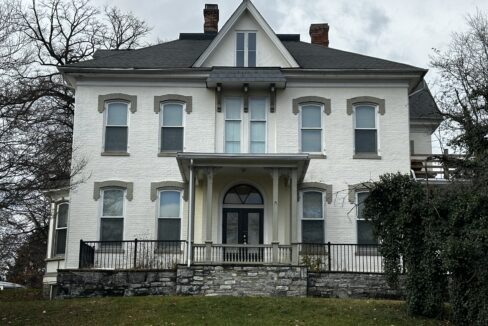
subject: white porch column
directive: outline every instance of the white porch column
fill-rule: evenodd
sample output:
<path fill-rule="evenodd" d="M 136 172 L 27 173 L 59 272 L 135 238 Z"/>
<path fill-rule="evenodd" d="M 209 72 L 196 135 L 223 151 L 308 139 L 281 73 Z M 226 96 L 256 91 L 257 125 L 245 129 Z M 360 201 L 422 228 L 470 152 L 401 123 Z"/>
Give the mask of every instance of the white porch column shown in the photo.
<path fill-rule="evenodd" d="M 213 187 L 213 169 L 211 168 L 207 168 L 209 169 L 206 169 L 207 178 L 206 201 L 206 216 L 205 220 L 206 224 L 206 235 L 205 239 L 207 243 L 212 241 L 212 230 L 213 222 L 212 224 L 213 214 L 212 209 Z"/>
<path fill-rule="evenodd" d="M 298 236 L 297 227 L 298 227 L 297 222 L 297 171 L 298 170 L 294 169 L 291 172 L 291 183 L 290 190 L 291 194 L 290 213 L 290 219 L 291 243 L 297 243 L 298 241 L 297 234 Z"/>
<path fill-rule="evenodd" d="M 272 172 L 273 184 L 273 200 L 272 221 L 272 242 L 278 242 L 278 219 L 279 197 L 278 199 L 279 191 L 279 170 L 275 168 Z"/>
<path fill-rule="evenodd" d="M 193 232 L 192 227 L 194 212 L 194 171 L 193 160 L 190 161 L 189 181 L 188 210 L 188 227 L 187 242 L 188 240 L 187 247 L 187 264 L 189 268 L 191 266 L 192 246 L 192 239 L 193 241 L 192 232 Z"/>

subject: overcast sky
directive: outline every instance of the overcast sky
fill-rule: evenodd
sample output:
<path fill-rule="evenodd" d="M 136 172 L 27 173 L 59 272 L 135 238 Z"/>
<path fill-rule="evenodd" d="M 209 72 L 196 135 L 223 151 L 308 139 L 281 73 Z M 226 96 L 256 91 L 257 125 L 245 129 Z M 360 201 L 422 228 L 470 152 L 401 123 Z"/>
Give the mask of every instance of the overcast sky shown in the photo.
<path fill-rule="evenodd" d="M 424 68 L 429 68 L 429 57 L 432 53 L 432 48 L 443 48 L 449 43 L 451 32 L 466 29 L 465 15 L 476 12 L 476 8 L 488 13 L 488 1 L 474 0 L 416 0 L 402 1 L 380 0 L 333 0 L 253 0 L 254 4 L 271 26 L 276 33 L 300 33 L 302 41 L 310 42 L 308 30 L 311 23 L 329 23 L 330 27 L 329 38 L 331 47 L 415 65 Z M 203 9 L 205 3 L 217 3 L 220 10 L 220 29 L 242 0 L 119 0 L 115 1 L 93 0 L 94 4 L 102 6 L 107 4 L 114 5 L 125 11 L 131 11 L 137 16 L 145 20 L 153 29 L 151 33 L 151 41 L 158 39 L 167 41 L 176 39 L 180 32 L 203 32 Z M 431 72 L 426 79 L 432 83 L 436 73 Z"/>

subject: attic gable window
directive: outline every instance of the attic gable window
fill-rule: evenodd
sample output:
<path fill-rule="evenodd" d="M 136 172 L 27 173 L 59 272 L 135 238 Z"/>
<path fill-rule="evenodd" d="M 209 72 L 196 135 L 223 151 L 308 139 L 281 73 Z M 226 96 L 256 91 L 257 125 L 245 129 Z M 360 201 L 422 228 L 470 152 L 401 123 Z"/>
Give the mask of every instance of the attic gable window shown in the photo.
<path fill-rule="evenodd" d="M 236 67 L 256 67 L 256 32 L 236 32 Z"/>

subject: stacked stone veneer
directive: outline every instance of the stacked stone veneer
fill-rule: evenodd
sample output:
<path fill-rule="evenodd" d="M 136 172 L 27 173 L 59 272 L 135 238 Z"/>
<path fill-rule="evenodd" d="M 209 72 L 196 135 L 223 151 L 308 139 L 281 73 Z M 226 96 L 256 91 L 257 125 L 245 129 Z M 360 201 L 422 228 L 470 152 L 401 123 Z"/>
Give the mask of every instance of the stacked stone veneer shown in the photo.
<path fill-rule="evenodd" d="M 102 296 L 170 295 L 234 296 L 302 296 L 352 298 L 403 298 L 403 291 L 389 288 L 382 274 L 335 273 L 308 273 L 306 267 L 277 266 L 214 266 L 210 265 L 186 267 L 179 265 L 176 270 L 164 271 L 140 270 L 118 271 L 96 270 L 58 270 L 56 297 L 63 298 Z"/>
<path fill-rule="evenodd" d="M 352 298 L 372 298 L 395 299 L 400 299 L 404 297 L 403 288 L 403 278 L 400 278 L 400 284 L 399 289 L 392 289 L 387 283 L 383 274 L 349 273 L 308 273 L 308 296 L 319 297 Z"/>
<path fill-rule="evenodd" d="M 177 293 L 182 295 L 231 296 L 306 296 L 307 290 L 307 269 L 303 267 L 267 266 L 195 266 L 190 268 L 178 268 L 177 275 Z"/>
<path fill-rule="evenodd" d="M 56 297 L 61 298 L 86 297 L 97 296 L 125 296 L 148 295 L 174 295 L 176 287 L 176 271 L 148 271 L 140 270 L 134 271 L 130 270 L 126 271 L 78 270 L 58 270 Z"/>

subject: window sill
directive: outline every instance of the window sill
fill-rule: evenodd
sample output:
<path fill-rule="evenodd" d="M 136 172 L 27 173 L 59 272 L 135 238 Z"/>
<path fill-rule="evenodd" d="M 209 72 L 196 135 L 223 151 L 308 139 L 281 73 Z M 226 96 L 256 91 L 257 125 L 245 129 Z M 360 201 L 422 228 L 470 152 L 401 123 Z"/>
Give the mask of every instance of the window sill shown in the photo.
<path fill-rule="evenodd" d="M 327 155 L 323 154 L 309 154 L 309 158 L 312 159 L 326 159 L 327 157 Z"/>
<path fill-rule="evenodd" d="M 353 159 L 366 159 L 381 160 L 381 156 L 378 155 L 373 153 L 369 154 L 366 153 L 362 154 L 355 154 L 353 155 Z"/>
<path fill-rule="evenodd" d="M 159 152 L 157 156 L 160 157 L 176 157 L 177 153 L 178 152 Z"/>
<path fill-rule="evenodd" d="M 130 156 L 130 153 L 126 152 L 103 152 L 102 151 L 101 156 Z"/>
<path fill-rule="evenodd" d="M 43 261 L 48 262 L 57 261 L 61 261 L 65 259 L 64 255 L 59 255 L 49 258 L 47 258 Z"/>

